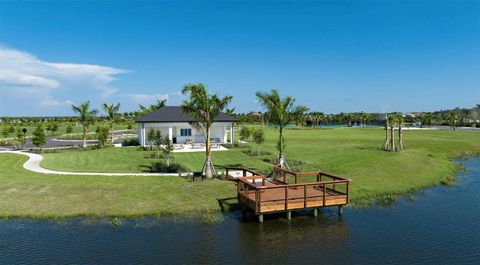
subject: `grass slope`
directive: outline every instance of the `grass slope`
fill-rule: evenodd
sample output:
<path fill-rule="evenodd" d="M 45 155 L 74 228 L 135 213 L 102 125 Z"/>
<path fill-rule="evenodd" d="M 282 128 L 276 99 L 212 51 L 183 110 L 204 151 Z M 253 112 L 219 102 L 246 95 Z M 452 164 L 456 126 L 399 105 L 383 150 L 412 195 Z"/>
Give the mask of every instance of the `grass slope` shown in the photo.
<path fill-rule="evenodd" d="M 116 216 L 123 217 L 132 217 L 146 215 L 170 215 L 203 214 L 220 210 L 219 199 L 223 199 L 237 196 L 233 183 L 224 181 L 209 181 L 193 183 L 185 179 L 177 177 L 115 177 L 93 176 L 66 176 L 37 174 L 26 170 L 21 167 L 28 157 L 12 154 L 0 154 L 0 218 L 17 217 L 48 218 L 69 217 L 82 215 L 100 217 Z"/>
<path fill-rule="evenodd" d="M 320 170 L 346 176 L 352 179 L 351 190 L 352 202 L 385 194 L 400 194 L 415 189 L 443 183 L 451 183 L 454 179 L 454 174 L 457 168 L 450 160 L 455 157 L 467 154 L 478 154 L 480 150 L 480 132 L 444 131 L 404 131 L 406 151 L 397 154 L 381 151 L 385 132 L 379 128 L 336 128 L 334 129 L 296 129 L 286 130 L 285 135 L 287 143 L 286 155 L 287 159 L 305 162 L 301 170 Z M 52 169 L 71 171 L 110 172 L 142 172 L 155 160 L 151 158 L 151 152 L 139 151 L 134 148 L 109 149 L 46 154 L 42 166 Z M 271 165 L 262 159 L 274 159 L 275 155 L 256 157 L 245 155 L 241 149 L 233 149 L 227 152 L 213 152 L 213 161 L 218 170 L 229 165 L 241 165 L 264 172 L 271 170 Z M 194 171 L 201 169 L 204 158 L 204 153 L 175 153 L 175 161 Z M 266 129 L 266 141 L 261 149 L 275 153 L 276 132 L 272 129 Z"/>

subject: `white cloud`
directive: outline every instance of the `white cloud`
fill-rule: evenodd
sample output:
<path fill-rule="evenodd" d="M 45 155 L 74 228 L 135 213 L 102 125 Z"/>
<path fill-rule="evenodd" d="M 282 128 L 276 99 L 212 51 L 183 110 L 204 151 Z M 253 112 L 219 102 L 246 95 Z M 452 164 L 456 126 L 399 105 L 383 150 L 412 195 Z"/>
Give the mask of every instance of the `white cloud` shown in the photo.
<path fill-rule="evenodd" d="M 50 107 L 55 106 L 70 106 L 74 104 L 74 102 L 70 100 L 66 100 L 61 102 L 57 100 L 51 99 L 49 100 L 44 100 L 40 101 L 41 106 Z"/>
<path fill-rule="evenodd" d="M 129 73 L 131 71 L 106 66 L 86 64 L 64 63 L 51 62 L 43 61 L 28 53 L 0 46 L 0 87 L 4 92 L 13 93 L 22 93 L 33 94 L 36 96 L 35 100 L 37 105 L 48 107 L 67 105 L 72 102 L 68 100 L 54 98 L 55 94 L 63 93 L 63 97 L 78 93 L 88 94 L 91 97 L 98 93 L 102 97 L 107 97 L 116 93 L 118 89 L 112 86 L 111 82 L 117 79 L 114 77 L 119 74 Z"/>
<path fill-rule="evenodd" d="M 167 94 L 141 94 L 133 93 L 131 94 L 125 94 L 125 96 L 130 98 L 135 101 L 141 103 L 150 103 L 154 102 L 158 99 L 163 100 L 167 100 L 169 99 L 169 95 Z"/>

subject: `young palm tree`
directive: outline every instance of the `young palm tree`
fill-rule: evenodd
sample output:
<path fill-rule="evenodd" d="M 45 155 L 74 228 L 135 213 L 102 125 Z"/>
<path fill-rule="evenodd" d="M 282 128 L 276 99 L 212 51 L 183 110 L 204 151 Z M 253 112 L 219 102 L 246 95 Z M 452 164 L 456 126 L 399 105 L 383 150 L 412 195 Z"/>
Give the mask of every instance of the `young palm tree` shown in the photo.
<path fill-rule="evenodd" d="M 384 149 L 385 151 L 389 151 L 390 149 L 389 131 L 389 119 L 388 114 L 385 114 L 385 138 Z"/>
<path fill-rule="evenodd" d="M 163 100 L 158 99 L 156 103 L 149 106 L 145 106 L 141 104 L 139 104 L 140 111 L 139 114 L 141 115 L 145 115 L 150 113 L 165 106 L 166 102 L 166 99 L 161 99 Z"/>
<path fill-rule="evenodd" d="M 103 105 L 102 106 L 105 111 L 110 122 L 111 144 L 112 143 L 113 145 L 114 137 L 113 129 L 116 117 L 120 108 L 120 103 L 108 105 L 107 103 L 103 103 Z"/>
<path fill-rule="evenodd" d="M 278 90 L 273 89 L 270 93 L 262 92 L 257 92 L 256 95 L 261 105 L 267 110 L 266 114 L 269 119 L 269 122 L 275 125 L 279 132 L 279 139 L 277 144 L 277 148 L 279 152 L 278 161 L 282 168 L 285 163 L 285 159 L 284 154 L 285 144 L 283 135 L 283 131 L 286 126 L 294 120 L 295 115 L 293 107 L 293 104 L 295 100 L 293 97 L 288 96 L 282 99 L 279 94 Z"/>
<path fill-rule="evenodd" d="M 204 85 L 199 83 L 200 84 L 186 84 L 182 90 L 182 95 L 187 95 L 190 99 L 185 100 L 181 106 L 182 110 L 189 115 L 196 121 L 195 125 L 200 126 L 204 131 L 206 146 L 206 158 L 203 170 L 207 179 L 211 179 L 214 173 L 214 169 L 211 158 L 211 142 L 210 135 L 211 127 L 217 115 L 225 109 L 232 99 L 231 95 L 220 98 L 217 94 L 208 94 L 208 90 Z"/>
<path fill-rule="evenodd" d="M 79 114 L 79 123 L 82 125 L 83 129 L 83 148 L 87 147 L 86 146 L 86 134 L 90 125 L 94 123 L 95 116 L 97 115 L 98 111 L 97 109 L 90 110 L 90 102 L 88 101 L 77 106 L 73 105 L 72 104 L 72 109 L 75 113 Z"/>

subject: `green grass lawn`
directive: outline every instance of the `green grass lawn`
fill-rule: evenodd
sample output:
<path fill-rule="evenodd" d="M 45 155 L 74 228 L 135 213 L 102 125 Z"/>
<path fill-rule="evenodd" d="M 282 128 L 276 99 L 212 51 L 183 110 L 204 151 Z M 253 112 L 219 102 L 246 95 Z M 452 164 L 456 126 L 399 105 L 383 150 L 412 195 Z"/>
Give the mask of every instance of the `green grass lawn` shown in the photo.
<path fill-rule="evenodd" d="M 304 162 L 300 170 L 321 170 L 351 178 L 351 196 L 353 202 L 386 194 L 400 194 L 415 189 L 443 183 L 451 183 L 454 179 L 454 174 L 457 168 L 450 160 L 456 157 L 467 154 L 478 154 L 480 150 L 480 132 L 444 131 L 404 131 L 406 151 L 399 153 L 389 153 L 381 150 L 384 138 L 384 131 L 380 128 L 337 128 L 335 129 L 292 129 L 285 132 L 287 144 L 286 154 L 287 160 Z M 70 171 L 99 172 L 140 172 L 146 170 L 155 159 L 151 158 L 151 151 L 138 151 L 133 147 L 128 148 L 111 148 L 107 149 L 46 154 L 42 166 L 51 169 Z M 277 133 L 272 129 L 266 129 L 266 142 L 261 148 L 273 154 L 259 157 L 245 155 L 241 149 L 234 149 L 224 152 L 213 152 L 213 161 L 218 170 L 230 165 L 242 165 L 263 172 L 271 171 L 271 165 L 263 160 L 275 160 L 275 144 Z M 201 170 L 204 158 L 204 152 L 175 154 L 175 161 L 194 171 Z"/>
<path fill-rule="evenodd" d="M 176 215 L 197 214 L 203 216 L 207 213 L 216 212 L 220 210 L 219 200 L 236 196 L 236 191 L 232 182 L 214 180 L 194 183 L 179 177 L 116 177 L 94 176 L 69 176 L 49 175 L 34 173 L 23 169 L 22 165 L 27 160 L 26 156 L 11 154 L 0 154 L 0 218 L 22 217 L 41 218 L 59 218 L 77 216 L 84 216 L 107 217 L 113 216 L 124 217 L 131 217 L 147 215 Z"/>
<path fill-rule="evenodd" d="M 26 137 L 31 137 L 36 128 L 36 126 L 17 126 L 14 128 L 26 128 L 27 130 Z M 58 129 L 55 133 L 55 135 L 59 135 L 66 134 L 66 124 L 64 123 L 59 123 L 59 125 Z M 72 133 L 77 133 L 79 134 L 83 132 L 83 130 L 81 126 L 72 126 Z M 117 124 L 114 126 L 114 130 L 123 130 L 127 129 L 127 124 Z M 95 132 L 98 125 L 94 125 L 89 128 L 89 132 Z M 8 138 L 12 138 L 16 137 L 16 133 L 12 133 Z M 5 138 L 0 133 L 0 139 L 1 139 Z M 43 124 L 43 128 L 46 129 L 46 124 Z M 133 130 L 136 130 L 136 127 L 134 127 Z M 0 127 L 1 130 L 4 127 Z M 51 133 L 49 132 L 45 131 L 47 132 L 45 133 Z"/>

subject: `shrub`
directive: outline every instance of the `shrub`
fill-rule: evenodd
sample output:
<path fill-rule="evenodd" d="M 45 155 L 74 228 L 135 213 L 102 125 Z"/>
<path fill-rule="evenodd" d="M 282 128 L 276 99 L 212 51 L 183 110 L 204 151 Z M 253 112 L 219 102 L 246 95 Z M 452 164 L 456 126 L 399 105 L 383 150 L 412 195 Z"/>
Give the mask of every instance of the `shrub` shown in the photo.
<path fill-rule="evenodd" d="M 136 138 L 129 138 L 131 139 L 126 139 L 122 142 L 122 146 L 138 146 L 139 144 L 138 139 Z"/>
<path fill-rule="evenodd" d="M 150 172 L 155 173 L 175 173 L 188 172 L 189 170 L 185 167 L 180 164 L 175 163 L 171 163 L 168 167 L 164 162 L 153 162 L 150 167 Z"/>
<path fill-rule="evenodd" d="M 251 137 L 252 133 L 252 129 L 250 127 L 244 126 L 240 129 L 240 130 L 239 134 L 242 141 L 246 141 Z"/>
<path fill-rule="evenodd" d="M 272 153 L 267 151 L 261 151 L 257 150 L 255 151 L 251 149 L 245 149 L 247 150 L 242 150 L 243 153 L 248 156 L 263 156 L 272 155 Z"/>
<path fill-rule="evenodd" d="M 110 132 L 109 127 L 104 125 L 99 125 L 97 128 L 96 133 L 98 141 L 98 145 L 100 148 L 105 146 L 107 142 Z"/>

